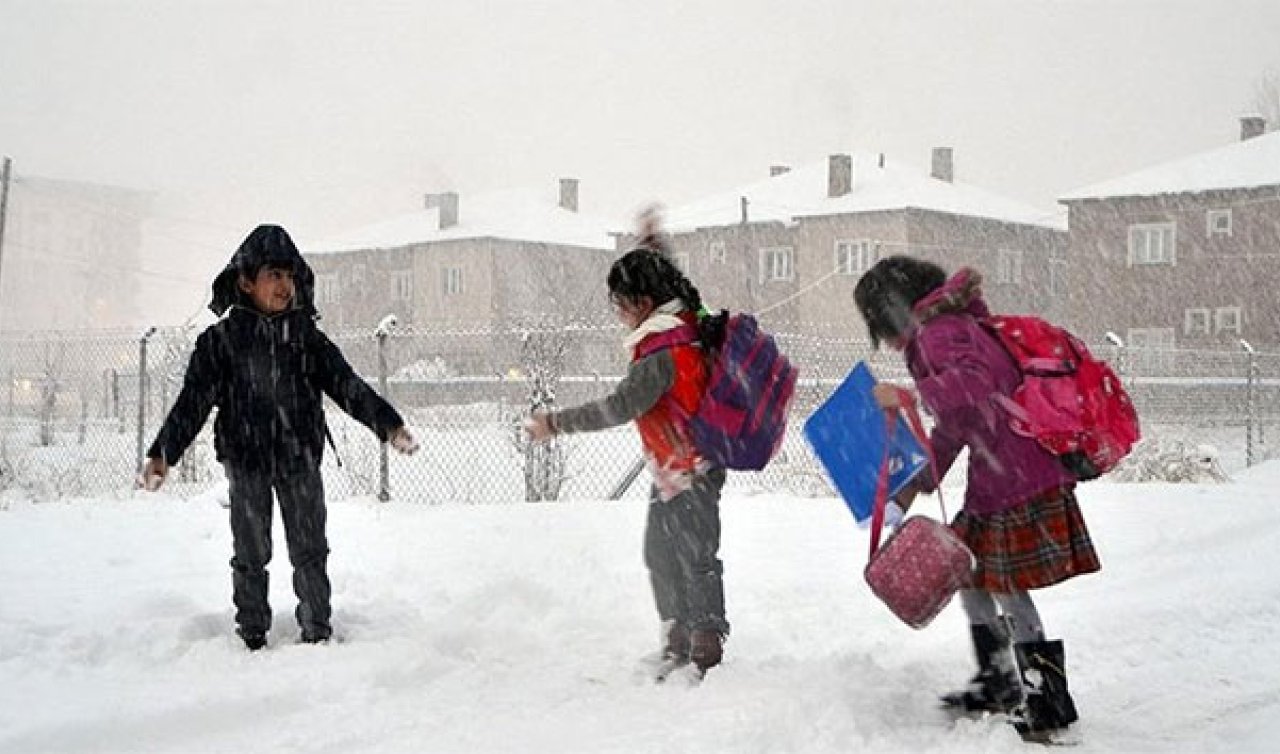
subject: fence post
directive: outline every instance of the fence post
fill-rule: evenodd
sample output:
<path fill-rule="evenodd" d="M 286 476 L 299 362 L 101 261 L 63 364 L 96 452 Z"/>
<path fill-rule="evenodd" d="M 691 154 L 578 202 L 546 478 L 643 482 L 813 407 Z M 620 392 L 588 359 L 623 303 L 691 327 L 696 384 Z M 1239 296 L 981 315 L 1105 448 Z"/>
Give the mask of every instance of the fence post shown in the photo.
<path fill-rule="evenodd" d="M 82 388 L 79 392 L 80 410 L 78 429 L 78 445 L 84 446 L 86 442 L 87 428 L 87 421 L 89 412 L 88 405 L 89 400 L 85 394 L 86 390 Z"/>
<path fill-rule="evenodd" d="M 1107 341 L 1115 347 L 1116 359 L 1115 371 L 1119 377 L 1125 378 L 1127 370 L 1125 344 L 1118 334 L 1108 330 L 1105 334 Z"/>
<path fill-rule="evenodd" d="M 388 389 L 388 370 L 386 354 L 386 343 L 390 330 L 398 322 L 393 314 L 383 318 L 375 330 L 375 335 L 377 342 L 379 391 L 383 398 L 389 400 Z M 387 443 L 382 443 L 380 447 L 379 464 L 379 487 L 377 495 L 379 501 L 386 502 L 390 500 L 389 464 L 389 456 Z"/>
<path fill-rule="evenodd" d="M 113 368 L 111 371 L 111 387 L 112 415 L 115 419 L 118 426 L 118 434 L 124 434 L 126 430 L 126 420 L 121 409 L 121 397 L 122 387 L 119 373 Z"/>
<path fill-rule="evenodd" d="M 156 332 L 155 326 L 150 326 L 144 331 L 139 339 L 139 371 L 137 413 L 136 452 L 136 470 L 140 475 L 144 467 L 144 462 L 146 422 L 146 406 L 149 383 L 147 369 L 147 354 L 149 338 Z"/>
<path fill-rule="evenodd" d="M 1246 421 L 1246 466 L 1250 467 L 1255 464 L 1254 429 L 1256 420 L 1255 387 L 1257 368 L 1257 363 L 1255 350 L 1248 341 L 1240 338 L 1239 343 L 1247 355 L 1247 367 L 1246 384 L 1247 388 L 1246 399 L 1247 414 Z"/>

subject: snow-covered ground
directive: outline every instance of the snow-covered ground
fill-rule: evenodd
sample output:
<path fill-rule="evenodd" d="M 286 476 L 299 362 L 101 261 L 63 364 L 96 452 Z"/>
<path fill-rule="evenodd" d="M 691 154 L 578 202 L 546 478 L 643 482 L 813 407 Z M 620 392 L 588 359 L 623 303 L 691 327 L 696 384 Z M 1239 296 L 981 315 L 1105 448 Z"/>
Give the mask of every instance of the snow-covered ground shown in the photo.
<path fill-rule="evenodd" d="M 965 680 L 971 670 L 963 617 L 956 604 L 920 633 L 899 624 L 860 580 L 868 539 L 837 500 L 734 495 L 723 502 L 727 595 L 733 631 L 725 662 L 699 686 L 645 683 L 637 674 L 637 660 L 656 645 L 656 622 L 641 561 L 642 502 L 430 507 L 356 499 L 332 503 L 330 526 L 338 644 L 299 646 L 281 533 L 272 588 L 276 625 L 269 650 L 250 655 L 231 634 L 226 511 L 209 499 L 139 494 L 133 499 L 31 504 L 12 497 L 0 499 L 0 751 L 8 752 L 736 752 L 1027 751 L 1013 731 L 993 720 L 949 722 L 935 708 L 935 694 Z M 1041 593 L 1039 603 L 1050 632 L 1066 639 L 1070 677 L 1081 715 L 1082 751 L 1276 751 L 1280 744 L 1280 499 L 1280 462 L 1270 462 L 1220 486 L 1088 484 L 1080 496 L 1104 564 L 1103 572 Z"/>

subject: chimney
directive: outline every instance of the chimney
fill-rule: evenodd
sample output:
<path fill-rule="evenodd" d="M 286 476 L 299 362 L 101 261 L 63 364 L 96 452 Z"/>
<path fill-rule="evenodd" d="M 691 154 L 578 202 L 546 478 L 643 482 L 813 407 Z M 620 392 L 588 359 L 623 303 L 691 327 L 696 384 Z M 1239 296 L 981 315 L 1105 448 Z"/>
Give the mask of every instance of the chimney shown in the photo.
<path fill-rule="evenodd" d="M 574 178 L 561 178 L 559 181 L 559 207 L 572 212 L 578 212 L 579 206 L 579 180 Z"/>
<path fill-rule="evenodd" d="M 791 169 L 790 166 L 780 164 L 770 165 L 769 172 L 770 177 L 774 177 L 788 173 Z"/>
<path fill-rule="evenodd" d="M 459 201 L 459 196 L 455 191 L 435 194 L 426 194 L 424 198 L 424 205 L 426 209 L 438 208 L 439 221 L 438 226 L 441 231 L 454 226 L 458 223 Z"/>
<path fill-rule="evenodd" d="M 1266 121 L 1263 117 L 1257 116 L 1240 117 L 1240 140 L 1245 141 L 1263 135 L 1266 131 Z"/>
<path fill-rule="evenodd" d="M 954 175 L 953 160 L 953 151 L 951 147 L 934 147 L 932 151 L 931 177 L 950 183 L 953 182 Z"/>
<path fill-rule="evenodd" d="M 846 154 L 829 155 L 828 196 L 832 198 L 843 196 L 849 193 L 852 188 L 852 158 Z"/>

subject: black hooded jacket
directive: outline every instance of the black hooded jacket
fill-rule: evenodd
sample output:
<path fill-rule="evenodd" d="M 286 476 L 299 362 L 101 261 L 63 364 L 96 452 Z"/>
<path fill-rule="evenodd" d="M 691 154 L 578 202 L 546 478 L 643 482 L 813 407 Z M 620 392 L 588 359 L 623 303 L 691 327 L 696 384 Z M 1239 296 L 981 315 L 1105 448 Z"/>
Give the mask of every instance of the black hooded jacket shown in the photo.
<path fill-rule="evenodd" d="M 216 406 L 215 443 L 218 460 L 251 470 L 284 474 L 318 466 L 324 450 L 325 428 L 322 394 L 328 394 L 339 407 L 374 431 L 384 442 L 391 430 L 404 424 L 399 414 L 353 371 L 337 347 L 316 327 L 313 301 L 314 275 L 283 228 L 263 224 L 249 235 L 214 282 L 210 310 L 225 317 L 199 335 L 185 375 L 184 386 L 147 455 L 175 464 L 203 426 L 211 409 Z M 253 274 L 265 264 L 293 266 L 296 290 L 293 308 L 272 317 L 259 312 L 237 286 L 240 273 Z"/>

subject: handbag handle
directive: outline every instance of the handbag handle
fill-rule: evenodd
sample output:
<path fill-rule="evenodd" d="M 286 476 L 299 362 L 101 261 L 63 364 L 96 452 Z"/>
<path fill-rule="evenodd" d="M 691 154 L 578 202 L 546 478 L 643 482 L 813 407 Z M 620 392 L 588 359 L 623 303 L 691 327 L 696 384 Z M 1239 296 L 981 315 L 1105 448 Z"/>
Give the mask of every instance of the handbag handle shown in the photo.
<path fill-rule="evenodd" d="M 870 557 L 878 550 L 888 496 L 889 468 L 890 449 L 897 430 L 898 411 L 885 408 L 884 413 L 886 425 L 886 441 L 877 479 L 876 494 L 871 524 Z M 902 412 L 907 420 L 909 430 L 922 447 L 928 458 L 930 471 L 933 476 L 941 509 L 943 522 L 946 523 L 947 517 L 935 455 L 917 408 L 915 396 L 904 388 L 895 388 Z"/>

